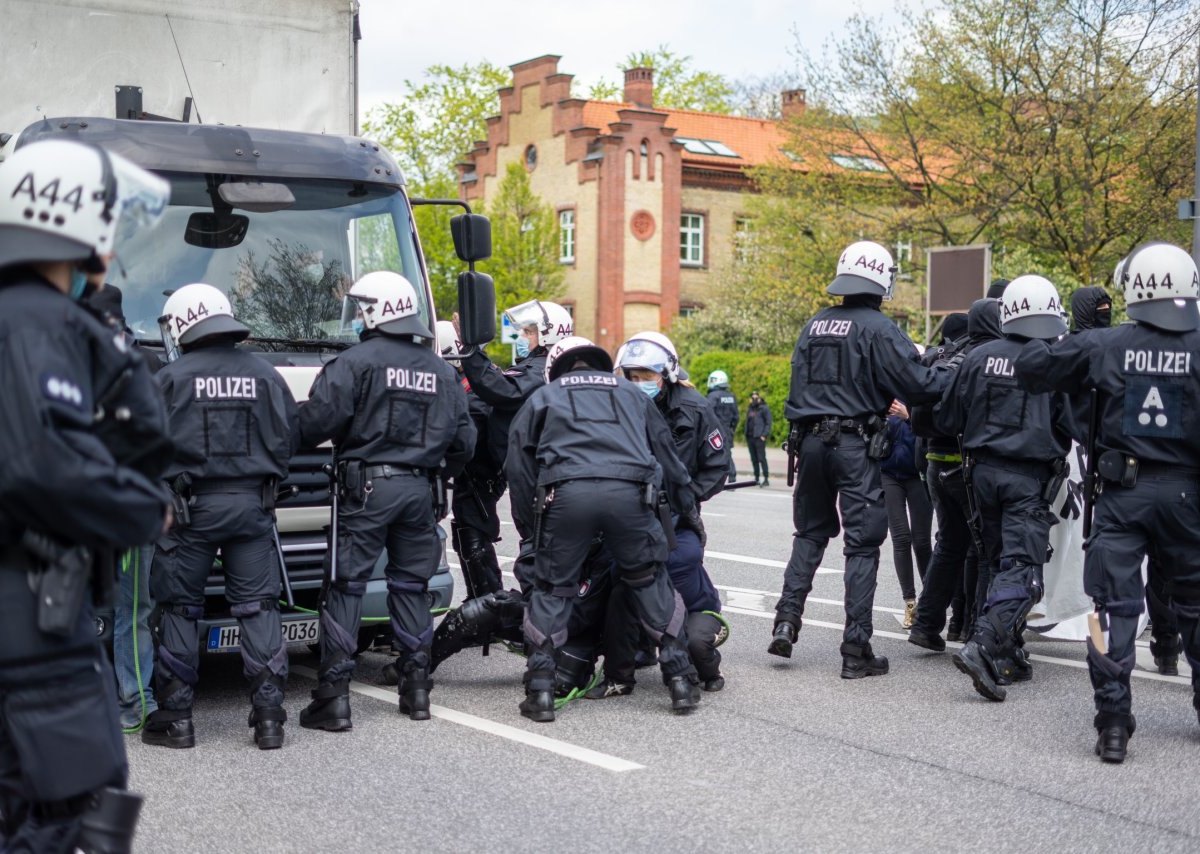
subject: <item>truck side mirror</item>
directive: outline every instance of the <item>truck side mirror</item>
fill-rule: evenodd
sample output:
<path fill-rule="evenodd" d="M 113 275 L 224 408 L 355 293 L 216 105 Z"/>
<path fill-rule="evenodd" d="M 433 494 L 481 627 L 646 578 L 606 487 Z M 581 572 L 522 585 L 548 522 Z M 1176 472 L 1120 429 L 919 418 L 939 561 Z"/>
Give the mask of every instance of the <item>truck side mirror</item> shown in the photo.
<path fill-rule="evenodd" d="M 491 255 L 491 230 L 490 221 L 486 216 L 468 213 L 451 218 L 450 227 L 456 253 L 462 261 L 472 263 L 488 259 Z"/>
<path fill-rule="evenodd" d="M 458 292 L 460 339 L 463 347 L 478 347 L 489 343 L 496 337 L 496 299 L 494 282 L 491 276 L 479 272 L 470 271 L 461 273 L 458 278 Z M 478 217 L 486 223 L 486 218 Z"/>

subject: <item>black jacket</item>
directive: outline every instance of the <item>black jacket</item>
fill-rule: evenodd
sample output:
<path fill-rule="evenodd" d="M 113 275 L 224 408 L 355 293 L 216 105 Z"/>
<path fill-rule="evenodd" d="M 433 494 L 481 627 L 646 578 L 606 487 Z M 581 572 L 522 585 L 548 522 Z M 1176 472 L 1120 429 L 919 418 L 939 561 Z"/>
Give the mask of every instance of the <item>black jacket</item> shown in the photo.
<path fill-rule="evenodd" d="M 748 408 L 745 421 L 745 435 L 748 440 L 763 438 L 769 438 L 772 428 L 772 415 L 769 407 L 764 401 L 757 404 L 752 403 Z"/>
<path fill-rule="evenodd" d="M 639 483 L 663 483 L 675 512 L 685 513 L 694 506 L 695 499 L 687 469 L 677 456 L 666 422 L 650 398 L 626 379 L 591 369 L 570 371 L 535 392 L 513 421 L 506 467 L 514 518 L 532 529 L 534 525 L 533 500 L 536 487 L 583 478 L 626 480 Z"/>
<path fill-rule="evenodd" d="M 472 390 L 491 410 L 487 423 L 487 445 L 498 470 L 502 470 L 508 448 L 510 426 L 516 414 L 527 399 L 546 382 L 544 374 L 548 351 L 545 347 L 539 347 L 507 369 L 498 368 L 481 350 L 461 360 L 462 368 Z"/>
<path fill-rule="evenodd" d="M 716 418 L 723 430 L 727 431 L 728 436 L 732 437 L 739 420 L 739 411 L 736 397 L 728 387 L 714 389 L 708 393 L 707 399 L 712 408 Z"/>
<path fill-rule="evenodd" d="M 663 389 L 654 401 L 670 427 L 677 455 L 686 468 L 692 480 L 691 488 L 697 502 L 708 500 L 722 490 L 728 474 L 730 449 L 726 444 L 716 417 L 707 400 L 697 390 L 678 384 L 664 383 Z"/>
<path fill-rule="evenodd" d="M 341 459 L 436 470 L 445 462 L 445 475 L 456 475 L 472 455 L 476 434 L 465 393 L 453 368 L 431 350 L 408 339 L 369 332 L 362 341 L 326 364 L 314 382 L 308 401 L 299 407 L 302 442 L 310 447 L 332 438 Z"/>
<path fill-rule="evenodd" d="M 122 548 L 150 542 L 159 534 L 169 498 L 165 488 L 152 477 L 117 458 L 100 434 L 97 423 L 121 416 L 99 406 L 146 369 L 120 338 L 51 285 L 29 270 L 10 268 L 0 273 L 0 384 L 5 398 L 0 410 L 0 543 L 14 543 L 26 527 L 73 545 Z M 145 395 L 148 405 L 132 415 L 143 422 L 135 428 L 150 441 L 165 442 L 166 424 L 161 402 L 154 406 L 152 397 Z"/>
<path fill-rule="evenodd" d="M 195 347 L 161 369 L 156 376 L 166 401 L 170 427 L 178 448 L 175 460 L 166 472 L 169 479 L 186 472 L 197 480 L 212 478 L 285 478 L 292 455 L 298 450 L 299 435 L 297 405 L 288 387 L 277 371 L 265 360 L 251 352 L 240 350 L 230 342 Z"/>

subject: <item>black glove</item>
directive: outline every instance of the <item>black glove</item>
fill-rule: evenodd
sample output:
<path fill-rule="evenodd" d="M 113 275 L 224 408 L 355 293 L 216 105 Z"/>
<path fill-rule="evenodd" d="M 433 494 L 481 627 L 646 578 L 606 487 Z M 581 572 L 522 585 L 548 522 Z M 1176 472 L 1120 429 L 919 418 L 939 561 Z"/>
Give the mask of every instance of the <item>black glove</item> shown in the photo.
<path fill-rule="evenodd" d="M 683 530 L 691 530 L 696 533 L 703 549 L 706 545 L 707 541 L 707 536 L 700 512 L 699 505 L 694 505 L 689 512 L 680 516 L 677 527 Z"/>

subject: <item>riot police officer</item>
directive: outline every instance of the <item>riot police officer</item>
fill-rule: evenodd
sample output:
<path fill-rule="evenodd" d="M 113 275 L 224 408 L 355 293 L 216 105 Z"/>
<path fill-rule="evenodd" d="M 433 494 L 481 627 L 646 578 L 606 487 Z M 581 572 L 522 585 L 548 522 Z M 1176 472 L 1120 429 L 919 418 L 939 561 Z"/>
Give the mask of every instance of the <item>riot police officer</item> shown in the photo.
<path fill-rule="evenodd" d="M 649 397 L 624 378 L 614 376 L 611 356 L 585 338 L 571 337 L 558 342 L 547 356 L 546 385 L 532 396 L 512 424 L 506 467 L 515 514 L 531 533 L 534 551 L 533 584 L 524 624 L 529 652 L 525 699 L 520 705 L 522 715 L 537 722 L 553 722 L 556 652 L 564 644 L 581 569 L 595 534 L 602 533 L 623 582 L 629 587 L 638 616 L 660 648 L 660 665 L 676 712 L 688 712 L 700 701 L 695 672 L 686 651 L 685 609 L 663 569 L 669 551 L 661 516 L 670 524 L 668 507 L 657 519 L 660 471 L 671 506 L 681 513 L 690 513 L 695 501 L 687 472 L 667 438 L 668 427 Z"/>
<path fill-rule="evenodd" d="M 476 435 L 464 393 L 453 368 L 425 343 L 433 336 L 421 318 L 419 301 L 411 282 L 396 273 L 381 271 L 362 276 L 345 296 L 344 324 L 358 332 L 361 341 L 324 365 L 300 411 L 301 434 L 306 447 L 332 439 L 335 446 L 338 496 L 338 510 L 330 552 L 330 574 L 321 605 L 319 685 L 300 719 L 302 727 L 335 731 L 352 728 L 348 684 L 354 669 L 363 594 L 376 562 L 386 547 L 388 604 L 392 632 L 400 653 L 399 709 L 413 720 L 429 720 L 429 652 L 433 633 L 426 594 L 440 555 L 430 480 L 457 474 L 470 455 Z"/>
<path fill-rule="evenodd" d="M 120 228 L 151 223 L 164 210 L 170 189 L 164 182 L 117 156 L 81 143 L 55 140 L 22 146 L 0 168 L 0 385 L 6 397 L 0 411 L 0 758 L 0 850 L 49 852 L 129 852 L 141 798 L 125 791 L 128 770 L 118 721 L 113 672 L 96 639 L 91 587 L 111 588 L 113 579 L 94 571 L 95 551 L 142 545 L 161 533 L 169 516 L 167 493 L 157 481 L 162 468 L 145 453 L 169 448 L 161 400 L 129 401 L 129 391 L 149 376 L 123 338 L 78 307 L 89 274 L 102 273 Z M 135 454 L 131 435 L 143 442 Z"/>
<path fill-rule="evenodd" d="M 251 332 L 235 318 L 225 293 L 210 285 L 199 283 L 178 288 L 168 299 L 160 319 L 171 360 L 157 375 L 179 451 L 166 476 L 176 499 L 176 527 L 157 543 L 150 575 L 157 643 L 155 690 L 158 709 L 149 715 L 142 733 L 143 743 L 185 749 L 195 745 L 192 711 L 200 661 L 198 621 L 204 614 L 204 587 L 219 551 L 231 614 L 239 621 L 243 673 L 250 682 L 251 725 L 255 744 L 262 750 L 282 747 L 286 714 L 283 705 L 288 663 L 279 610 L 281 571 L 273 513 L 277 484 L 285 477 L 298 440 L 297 406 L 283 378 L 265 359 L 237 347 Z"/>
<path fill-rule="evenodd" d="M 894 398 L 916 403 L 937 398 L 946 382 L 946 368 L 920 366 L 916 348 L 880 310 L 884 298 L 891 295 L 896 270 L 888 250 L 866 240 L 849 245 L 840 257 L 829 293 L 844 297 L 841 305 L 820 310 L 801 332 L 792 359 L 791 390 L 784 413 L 793 426 L 789 440 L 789 466 L 795 458 L 797 474 L 793 505 L 795 532 L 768 653 L 790 658 L 800 627 L 806 598 L 829 539 L 839 533 L 838 498 L 845 527 L 846 626 L 841 647 L 843 679 L 888 673 L 887 658 L 875 656 L 871 648 L 873 600 L 881 545 L 888 531 L 879 463 L 888 456 L 884 417 Z"/>
<path fill-rule="evenodd" d="M 736 466 L 732 457 L 732 451 L 735 433 L 739 418 L 739 411 L 736 397 L 731 390 L 728 376 L 724 370 L 713 370 L 707 379 L 707 398 L 720 425 L 723 441 L 729 449 L 728 480 L 736 480 L 737 475 Z"/>
<path fill-rule="evenodd" d="M 703 565 L 703 549 L 706 538 L 699 505 L 719 493 L 725 484 L 730 448 L 722 441 L 721 428 L 708 401 L 692 387 L 668 336 L 652 331 L 635 334 L 618 351 L 616 367 L 624 377 L 634 383 L 651 398 L 669 426 L 677 455 L 688 471 L 696 507 L 692 513 L 674 519 L 674 543 L 666 562 L 667 575 L 686 606 L 689 652 L 704 691 L 718 691 L 725 685 L 720 670 L 721 655 L 715 646 L 725 627 L 718 615 L 722 606 L 717 592 Z M 585 695 L 594 700 L 631 693 L 635 682 L 635 659 L 639 628 L 635 615 L 630 611 L 626 585 L 616 584 L 608 608 L 604 629 L 605 679 Z"/>
<path fill-rule="evenodd" d="M 1136 724 L 1132 709 L 1131 676 L 1135 663 L 1135 637 L 1145 598 L 1140 568 L 1149 548 L 1155 547 L 1172 593 L 1171 606 L 1182 630 L 1184 653 L 1192 669 L 1193 707 L 1200 713 L 1200 503 L 1200 452 L 1193 425 L 1200 408 L 1200 315 L 1197 310 L 1200 277 L 1190 255 L 1176 246 L 1155 242 L 1137 247 L 1117 270 L 1132 323 L 1075 334 L 1052 344 L 1035 340 L 1026 345 L 1016 362 L 1017 379 L 1030 391 L 1056 390 L 1074 394 L 1095 388 L 1098 405 L 1093 449 L 1102 486 L 1095 500 L 1093 530 L 1085 545 L 1085 588 L 1096 604 L 1098 622 L 1088 643 L 1088 661 L 1095 697 L 1096 754 L 1105 762 L 1123 762 Z"/>
<path fill-rule="evenodd" d="M 471 463 L 455 484 L 452 530 L 469 592 L 475 590 L 486 593 L 499 586 L 499 568 L 493 545 L 499 537 L 499 522 L 496 506 L 506 487 L 503 474 L 511 423 L 524 402 L 545 382 L 544 373 L 549 348 L 573 333 L 573 321 L 569 312 L 558 303 L 532 300 L 505 310 L 504 315 L 518 332 L 515 364 L 504 369 L 494 365 L 481 348 L 461 359 L 461 369 L 479 403 L 490 408 L 486 415 L 486 433 L 481 433 Z M 514 519 L 521 540 L 526 544 L 532 532 L 522 528 L 514 512 Z M 519 578 L 528 561 L 526 546 L 515 570 Z"/>
<path fill-rule="evenodd" d="M 1013 364 L 1027 340 L 1056 338 L 1066 332 L 1065 316 L 1056 288 L 1042 276 L 1025 275 L 1010 281 L 1001 299 L 1001 328 L 1005 337 L 976 347 L 966 357 L 934 415 L 942 433 L 962 436 L 968 487 L 977 505 L 984 549 L 980 572 L 988 577 L 987 594 L 969 642 L 952 657 L 957 668 L 971 678 L 976 691 L 990 700 L 1004 701 L 1006 684 L 1031 678 L 1030 666 L 1019 641 L 1026 615 L 1043 594 L 1042 564 L 1046 563 L 1052 514 L 1049 505 L 1067 474 L 1066 455 L 1070 448 L 1066 402 L 1062 395 L 1032 394 L 1017 386 Z"/>

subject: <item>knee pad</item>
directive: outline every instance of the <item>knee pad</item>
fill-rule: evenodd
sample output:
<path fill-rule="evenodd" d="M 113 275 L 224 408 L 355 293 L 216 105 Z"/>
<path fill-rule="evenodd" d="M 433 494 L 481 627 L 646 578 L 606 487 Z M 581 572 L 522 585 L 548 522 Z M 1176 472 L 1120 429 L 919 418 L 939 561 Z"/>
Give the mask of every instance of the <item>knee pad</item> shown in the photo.
<path fill-rule="evenodd" d="M 651 585 L 655 580 L 659 570 L 657 565 L 650 566 L 621 575 L 621 579 L 629 588 L 634 589 L 645 587 Z"/>
<path fill-rule="evenodd" d="M 331 583 L 331 587 L 343 595 L 348 596 L 361 597 L 365 594 L 368 584 L 364 581 L 353 581 L 340 578 Z"/>
<path fill-rule="evenodd" d="M 428 581 L 388 578 L 386 584 L 387 588 L 391 593 L 402 594 L 417 594 L 422 595 L 427 592 L 428 586 Z"/>
<path fill-rule="evenodd" d="M 279 604 L 277 599 L 273 598 L 260 599 L 231 605 L 230 612 L 233 617 L 240 619 L 251 617 L 264 611 L 278 610 Z"/>

